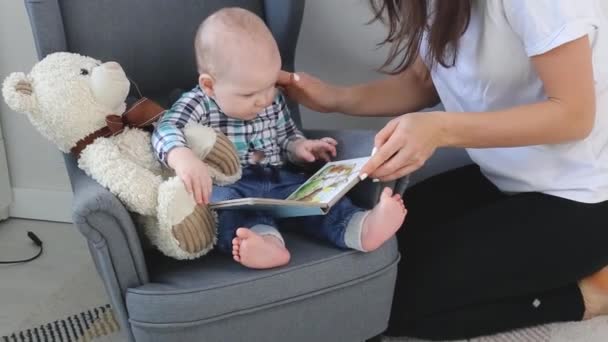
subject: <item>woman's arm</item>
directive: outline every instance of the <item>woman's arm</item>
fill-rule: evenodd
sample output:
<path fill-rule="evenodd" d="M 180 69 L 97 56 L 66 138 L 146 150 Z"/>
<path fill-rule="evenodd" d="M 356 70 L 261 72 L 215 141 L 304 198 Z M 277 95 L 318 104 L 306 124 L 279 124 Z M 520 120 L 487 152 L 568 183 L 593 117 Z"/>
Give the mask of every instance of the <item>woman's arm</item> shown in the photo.
<path fill-rule="evenodd" d="M 445 146 L 478 148 L 489 147 L 505 147 L 547 144 L 554 144 L 583 139 L 589 135 L 594 125 L 596 103 L 592 64 L 592 54 L 588 37 L 586 36 L 563 45 L 544 54 L 532 57 L 532 64 L 543 83 L 548 100 L 541 102 L 488 113 L 447 113 L 439 114 L 443 123 L 441 144 Z"/>
<path fill-rule="evenodd" d="M 405 113 L 419 111 L 425 108 L 434 106 L 440 102 L 428 70 L 419 56 L 412 66 L 399 74 L 390 76 L 380 80 L 353 86 L 340 88 L 335 111 L 354 116 L 397 116 Z"/>
<path fill-rule="evenodd" d="M 495 147 L 509 147 L 531 145 L 564 143 L 570 141 L 583 139 L 589 135 L 593 127 L 595 116 L 595 94 L 592 63 L 592 54 L 589 39 L 585 36 L 543 54 L 531 58 L 536 71 L 543 83 L 547 100 L 538 103 L 520 106 L 500 111 L 479 113 L 450 113 L 440 112 L 407 114 L 393 120 L 377 135 L 375 145 L 381 147 L 364 168 L 361 173 L 385 180 L 392 180 L 411 173 L 423 165 L 437 147 L 445 146 L 474 148 Z"/>
<path fill-rule="evenodd" d="M 338 112 L 355 116 L 395 116 L 409 112 L 418 111 L 435 105 L 440 102 L 426 66 L 419 57 L 410 68 L 399 74 L 387 77 L 383 79 L 359 85 L 342 87 L 329 84 L 305 73 L 291 74 L 282 71 L 277 84 L 285 90 L 287 96 L 307 107 L 320 112 Z"/>

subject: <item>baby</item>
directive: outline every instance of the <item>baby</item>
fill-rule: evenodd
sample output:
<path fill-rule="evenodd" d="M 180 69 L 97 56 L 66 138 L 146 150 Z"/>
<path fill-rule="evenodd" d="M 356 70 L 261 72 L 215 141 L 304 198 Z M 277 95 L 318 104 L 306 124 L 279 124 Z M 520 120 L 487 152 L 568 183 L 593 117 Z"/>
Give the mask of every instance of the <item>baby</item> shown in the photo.
<path fill-rule="evenodd" d="M 225 8 L 211 15 L 201 24 L 195 38 L 195 50 L 199 75 L 197 87 L 186 93 L 164 114 L 153 135 L 153 144 L 157 157 L 176 172 L 199 204 L 248 197 L 259 197 L 284 199 L 306 181 L 307 176 L 282 167 L 286 161 L 297 164 L 322 160 L 329 161 L 336 153 L 336 141 L 330 138 L 315 140 L 306 139 L 291 119 L 285 100 L 275 87 L 281 68 L 281 59 L 277 45 L 272 35 L 261 19 L 251 12 L 237 8 Z M 223 253 L 231 254 L 236 261 L 247 267 L 262 269 L 280 266 L 289 262 L 290 254 L 277 227 L 292 227 L 310 235 L 330 242 L 339 247 L 367 251 L 375 250 L 396 233 L 403 221 L 407 212 L 399 195 L 393 195 L 391 189 L 385 188 L 374 210 L 366 211 L 354 205 L 345 197 L 335 205 L 327 215 L 278 220 L 263 212 L 226 210 L 218 212 L 218 240 L 216 248 Z M 213 186 L 207 166 L 187 146 L 183 131 L 186 125 L 192 122 L 208 125 L 224 133 L 235 144 L 243 169 L 242 178 L 234 184 L 226 186 Z"/>

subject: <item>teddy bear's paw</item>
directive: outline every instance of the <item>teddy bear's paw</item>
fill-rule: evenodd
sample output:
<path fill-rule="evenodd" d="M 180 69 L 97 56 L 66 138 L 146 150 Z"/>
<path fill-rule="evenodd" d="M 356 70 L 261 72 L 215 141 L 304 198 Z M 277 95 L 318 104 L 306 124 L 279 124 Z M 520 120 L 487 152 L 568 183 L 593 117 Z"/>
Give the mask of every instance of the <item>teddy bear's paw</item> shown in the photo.
<path fill-rule="evenodd" d="M 2 85 L 2 93 L 5 101 L 12 110 L 21 113 L 30 113 L 36 108 L 36 100 L 35 96 L 32 96 L 33 92 L 32 80 L 26 75 L 20 72 L 16 72 L 9 75 L 4 81 Z"/>
<path fill-rule="evenodd" d="M 241 178 L 241 172 L 240 161 L 235 148 L 231 141 L 222 133 L 217 133 L 217 137 L 214 145 L 205 158 L 204 161 L 209 166 L 211 175 L 215 181 L 215 184 L 220 185 L 232 184 Z"/>
<path fill-rule="evenodd" d="M 215 242 L 216 236 L 216 227 L 215 218 L 211 210 L 206 207 L 200 206 L 196 206 L 194 212 L 188 216 L 181 222 L 172 227 L 172 234 L 177 241 L 180 249 L 181 249 L 188 253 L 198 254 L 199 253 L 210 250 Z"/>
<path fill-rule="evenodd" d="M 207 253 L 212 248 L 216 238 L 216 223 L 215 214 L 206 207 L 198 206 L 191 194 L 187 192 L 183 183 L 178 177 L 172 177 L 161 184 L 159 188 L 157 216 L 159 224 L 158 230 L 156 239 L 152 239 L 154 244 L 166 255 L 179 259 L 194 259 Z"/>
<path fill-rule="evenodd" d="M 199 158 L 207 163 L 211 177 L 214 179 L 214 183 L 218 185 L 224 185 L 236 182 L 241 176 L 241 170 L 239 156 L 232 142 L 222 133 L 212 128 L 195 123 L 189 123 L 184 128 L 184 132 L 188 145 Z"/>

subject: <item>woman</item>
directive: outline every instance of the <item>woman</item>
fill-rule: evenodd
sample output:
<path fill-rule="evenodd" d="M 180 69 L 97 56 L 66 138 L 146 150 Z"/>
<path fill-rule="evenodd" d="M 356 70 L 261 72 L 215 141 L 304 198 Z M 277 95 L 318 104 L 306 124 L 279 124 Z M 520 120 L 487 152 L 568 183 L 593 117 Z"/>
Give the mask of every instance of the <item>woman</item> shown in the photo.
<path fill-rule="evenodd" d="M 496 0 L 478 1 L 372 0 L 375 18 L 387 24 L 390 54 L 384 68 L 396 66 L 384 80 L 347 87 L 332 86 L 306 74 L 282 74 L 281 83 L 290 97 L 315 110 L 361 116 L 398 116 L 379 132 L 375 142 L 379 150 L 363 170 L 372 177 L 390 180 L 415 172 L 439 147 L 465 147 L 475 164 L 436 176 L 412 187 L 404 195 L 410 213 L 398 235 L 402 255 L 388 333 L 434 339 L 468 338 L 537 324 L 586 319 L 608 313 L 608 221 L 608 23 L 601 10 L 599 0 Z M 417 112 L 442 102 L 445 112 Z"/>

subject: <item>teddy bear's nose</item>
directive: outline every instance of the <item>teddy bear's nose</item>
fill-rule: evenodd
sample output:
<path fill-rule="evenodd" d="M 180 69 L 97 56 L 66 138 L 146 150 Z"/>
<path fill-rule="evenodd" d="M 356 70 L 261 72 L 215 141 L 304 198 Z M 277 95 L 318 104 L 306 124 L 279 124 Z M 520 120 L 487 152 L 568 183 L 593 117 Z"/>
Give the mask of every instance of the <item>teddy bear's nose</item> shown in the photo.
<path fill-rule="evenodd" d="M 104 63 L 105 68 L 110 69 L 108 70 L 113 70 L 120 69 L 120 65 L 117 62 L 111 61 L 109 62 Z"/>

